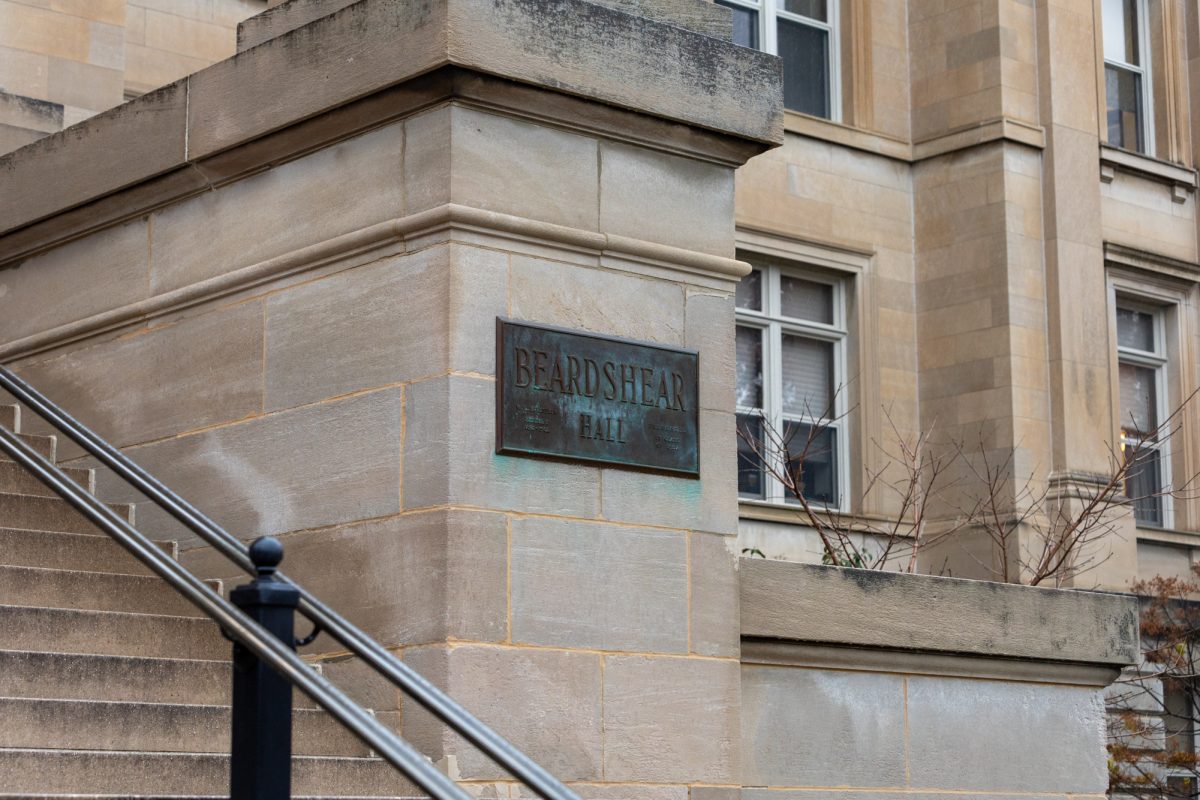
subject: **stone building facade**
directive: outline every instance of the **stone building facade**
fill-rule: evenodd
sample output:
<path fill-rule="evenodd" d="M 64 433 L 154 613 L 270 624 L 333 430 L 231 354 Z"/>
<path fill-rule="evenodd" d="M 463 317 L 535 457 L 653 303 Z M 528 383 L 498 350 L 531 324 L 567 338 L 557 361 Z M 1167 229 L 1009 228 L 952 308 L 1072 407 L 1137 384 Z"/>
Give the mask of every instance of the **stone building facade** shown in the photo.
<path fill-rule="evenodd" d="M 1182 399 L 1194 381 L 1197 238 L 1190 77 L 1200 60 L 1200 18 L 1185 0 L 1009 0 L 602 0 L 288 0 L 238 26 L 237 54 L 0 158 L 0 358 L 243 538 L 278 534 L 288 547 L 288 570 L 592 800 L 797 800 L 838 791 L 877 799 L 950 793 L 1098 797 L 1106 792 L 1102 691 L 1136 656 L 1136 608 L 1128 597 L 980 583 L 1029 542 L 1031 525 L 1001 554 L 964 532 L 921 564 L 956 577 L 877 576 L 806 565 L 822 555 L 776 484 L 739 462 L 737 428 L 758 411 L 780 426 L 812 424 L 815 407 L 837 410 L 810 485 L 847 514 L 886 521 L 898 507 L 886 493 L 862 493 L 891 443 L 932 429 L 1013 463 L 1012 488 L 1031 482 L 1056 499 L 1084 497 L 1110 469 L 1126 412 L 1144 425 Z M 697 351 L 699 478 L 496 452 L 496 318 L 508 317 Z M 497 770 L 324 639 L 307 653 L 398 730 L 483 795 L 526 796 Z M 1086 585 L 1121 591 L 1137 574 L 1190 565 L 1194 500 L 1174 500 L 1120 519 Z M 179 543 L 180 560 L 203 577 L 237 582 L 236 569 L 103 471 L 96 486 L 107 501 L 136 503 L 138 526 Z M 1196 408 L 1184 409 L 1184 434 L 1158 451 L 1178 476 L 1196 461 Z M 58 456 L 75 468 L 96 464 L 65 442 Z M 953 519 L 954 497 L 945 497 L 932 523 Z M 772 563 L 738 559 L 746 548 L 763 552 Z"/>
<path fill-rule="evenodd" d="M 0 153 L 8 152 L 234 54 L 238 22 L 267 8 L 266 0 L 80 0 L 73 2 L 44 2 L 40 0 L 4 0 L 0 5 Z"/>

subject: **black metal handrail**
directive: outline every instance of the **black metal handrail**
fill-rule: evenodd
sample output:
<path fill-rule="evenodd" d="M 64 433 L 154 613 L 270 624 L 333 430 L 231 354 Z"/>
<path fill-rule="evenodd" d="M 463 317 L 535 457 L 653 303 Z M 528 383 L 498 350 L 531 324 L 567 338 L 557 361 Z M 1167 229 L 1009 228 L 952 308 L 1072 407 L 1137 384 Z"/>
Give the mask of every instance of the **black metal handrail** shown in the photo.
<path fill-rule="evenodd" d="M 0 427 L 0 449 L 26 468 L 223 627 L 236 640 L 287 678 L 424 790 L 440 800 L 469 800 L 469 796 L 404 740 L 394 734 L 260 626 L 168 556 L 136 530 L 9 431 Z M 545 800 L 581 800 L 569 788 L 381 645 L 298 584 L 279 573 L 277 577 L 300 591 L 299 611 L 327 633 Z M 8 369 L 0 365 L 0 386 L 194 533 L 249 574 L 257 574 L 247 546 Z"/>

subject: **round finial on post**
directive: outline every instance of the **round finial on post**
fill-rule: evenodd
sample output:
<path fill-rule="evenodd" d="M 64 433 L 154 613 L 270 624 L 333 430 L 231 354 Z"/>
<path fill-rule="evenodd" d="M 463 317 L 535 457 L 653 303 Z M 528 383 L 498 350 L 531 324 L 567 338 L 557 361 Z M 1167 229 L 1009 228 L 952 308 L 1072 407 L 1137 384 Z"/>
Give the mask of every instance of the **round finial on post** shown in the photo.
<path fill-rule="evenodd" d="M 259 577 L 271 577 L 276 571 L 283 558 L 283 544 L 276 537 L 265 536 L 257 539 L 250 545 L 249 554 L 251 560 L 255 566 Z"/>

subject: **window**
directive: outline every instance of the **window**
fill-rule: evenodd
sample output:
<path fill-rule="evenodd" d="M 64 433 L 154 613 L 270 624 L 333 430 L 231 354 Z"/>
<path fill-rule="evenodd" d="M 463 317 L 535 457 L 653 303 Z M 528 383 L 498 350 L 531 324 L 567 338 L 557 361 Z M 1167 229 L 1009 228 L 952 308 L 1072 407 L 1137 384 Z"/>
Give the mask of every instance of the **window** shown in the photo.
<path fill-rule="evenodd" d="M 1169 483 L 1169 462 L 1166 451 L 1166 435 L 1159 437 L 1158 430 L 1166 416 L 1166 359 L 1164 343 L 1165 333 L 1162 309 L 1118 297 L 1116 310 L 1120 404 L 1121 448 L 1125 458 L 1134 462 L 1126 481 L 1126 493 L 1133 501 L 1135 519 L 1142 525 L 1162 527 L 1170 525 L 1162 492 Z"/>
<path fill-rule="evenodd" d="M 760 49 L 782 57 L 784 72 L 784 103 L 786 108 L 810 115 L 836 120 L 840 117 L 840 83 L 838 79 L 838 49 L 837 32 L 838 0 L 716 0 L 719 4 L 731 8 L 733 16 L 733 41 L 739 45 Z"/>
<path fill-rule="evenodd" d="M 1102 20 L 1104 47 L 1108 143 L 1116 147 L 1145 153 L 1150 150 L 1152 118 L 1150 112 L 1149 52 L 1146 19 L 1146 0 L 1103 0 L 1103 15 Z"/>
<path fill-rule="evenodd" d="M 815 270 L 804 270 L 785 263 L 756 259 L 753 270 L 737 287 L 736 370 L 736 400 L 739 429 L 762 441 L 764 424 L 790 443 L 789 455 L 807 449 L 801 483 L 804 497 L 815 503 L 835 507 L 842 506 L 845 441 L 844 353 L 846 336 L 844 281 Z M 779 502 L 789 500 L 782 485 L 763 470 L 750 445 L 739 437 L 739 494 L 744 498 Z"/>

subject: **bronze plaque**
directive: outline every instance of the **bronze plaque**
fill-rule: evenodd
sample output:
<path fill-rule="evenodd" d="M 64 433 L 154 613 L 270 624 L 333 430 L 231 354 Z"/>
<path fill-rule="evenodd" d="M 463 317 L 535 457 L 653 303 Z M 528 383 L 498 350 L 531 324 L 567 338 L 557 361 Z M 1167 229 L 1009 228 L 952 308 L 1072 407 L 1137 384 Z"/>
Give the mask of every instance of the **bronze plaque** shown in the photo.
<path fill-rule="evenodd" d="M 698 352 L 541 325 L 497 319 L 497 452 L 508 454 L 525 454 L 595 462 L 695 476 L 699 476 L 698 415 Z"/>

